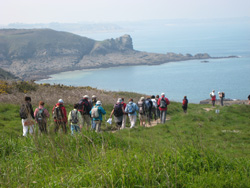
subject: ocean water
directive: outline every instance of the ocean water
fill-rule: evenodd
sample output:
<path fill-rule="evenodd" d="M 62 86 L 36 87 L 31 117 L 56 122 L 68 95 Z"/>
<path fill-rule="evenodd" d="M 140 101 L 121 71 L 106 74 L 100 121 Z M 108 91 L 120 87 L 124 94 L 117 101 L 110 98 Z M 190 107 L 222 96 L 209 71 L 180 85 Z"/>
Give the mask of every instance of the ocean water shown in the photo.
<path fill-rule="evenodd" d="M 207 63 L 203 63 L 199 60 L 195 60 L 179 62 L 175 62 L 154 66 L 135 66 L 117 67 L 102 69 L 73 71 L 52 75 L 50 79 L 42 80 L 38 81 L 38 83 L 62 84 L 76 86 L 88 86 L 111 91 L 129 91 L 141 93 L 147 95 L 156 95 L 164 92 L 171 101 L 181 101 L 185 94 L 191 103 L 199 103 L 199 101 L 209 98 L 209 93 L 214 89 L 217 91 L 225 91 L 226 98 L 237 99 L 246 99 L 250 92 L 250 23 L 245 21 L 241 22 L 194 23 L 169 23 L 159 22 L 161 23 L 125 25 L 127 31 L 110 33 L 81 33 L 81 35 L 98 40 L 103 40 L 109 38 L 115 38 L 125 34 L 130 34 L 133 40 L 134 49 L 142 51 L 161 53 L 172 52 L 185 54 L 208 53 L 212 56 L 217 57 L 221 57 L 233 55 L 239 56 L 239 58 L 209 59 Z"/>

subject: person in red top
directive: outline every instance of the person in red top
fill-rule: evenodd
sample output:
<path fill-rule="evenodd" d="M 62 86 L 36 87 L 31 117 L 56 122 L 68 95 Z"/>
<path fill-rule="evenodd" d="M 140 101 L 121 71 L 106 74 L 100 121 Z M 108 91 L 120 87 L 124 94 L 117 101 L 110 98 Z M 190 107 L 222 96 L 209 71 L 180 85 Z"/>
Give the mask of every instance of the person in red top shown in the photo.
<path fill-rule="evenodd" d="M 157 105 L 159 106 L 160 114 L 160 121 L 163 125 L 164 124 L 166 120 L 167 106 L 168 105 L 171 103 L 169 102 L 168 98 L 166 98 L 164 93 L 162 93 L 161 96 L 162 97 L 158 99 Z"/>
<path fill-rule="evenodd" d="M 212 105 L 215 106 L 216 99 L 215 90 L 213 90 L 210 94 L 211 99 L 212 101 Z"/>
<path fill-rule="evenodd" d="M 64 103 L 62 99 L 59 99 L 57 104 L 53 107 L 52 113 L 54 118 L 55 128 L 55 134 L 58 131 L 60 126 L 62 127 L 64 133 L 67 133 L 67 126 L 66 128 L 67 120 L 67 113 L 65 107 L 63 106 L 63 102 Z"/>
<path fill-rule="evenodd" d="M 124 129 L 126 126 L 126 122 L 128 114 L 125 112 L 124 113 L 122 123 L 121 129 Z M 122 104 L 124 109 L 126 109 L 126 103 L 124 102 L 124 98 L 120 98 L 122 99 L 121 105 Z"/>
<path fill-rule="evenodd" d="M 187 96 L 184 96 L 183 102 L 182 105 L 182 107 L 185 114 L 187 111 L 188 105 L 188 101 Z"/>

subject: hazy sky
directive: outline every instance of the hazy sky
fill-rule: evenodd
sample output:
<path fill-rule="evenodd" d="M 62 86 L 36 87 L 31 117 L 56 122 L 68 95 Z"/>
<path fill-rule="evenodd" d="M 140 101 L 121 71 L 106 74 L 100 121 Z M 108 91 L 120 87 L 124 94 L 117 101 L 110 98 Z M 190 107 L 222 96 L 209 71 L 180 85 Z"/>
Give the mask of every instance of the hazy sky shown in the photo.
<path fill-rule="evenodd" d="M 0 24 L 17 23 L 15 22 L 24 23 L 36 23 L 65 22 L 74 22 L 89 21 L 102 22 L 143 20 L 162 19 L 189 18 L 220 18 L 243 17 L 250 17 L 250 0 L 0 0 Z"/>

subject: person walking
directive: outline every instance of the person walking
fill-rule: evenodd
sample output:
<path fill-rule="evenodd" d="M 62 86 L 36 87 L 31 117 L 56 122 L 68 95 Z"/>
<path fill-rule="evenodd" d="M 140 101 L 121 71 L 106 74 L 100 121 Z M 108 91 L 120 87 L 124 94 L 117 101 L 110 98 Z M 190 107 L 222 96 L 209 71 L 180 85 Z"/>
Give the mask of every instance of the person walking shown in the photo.
<path fill-rule="evenodd" d="M 102 115 L 105 115 L 106 113 L 106 112 L 102 106 L 100 105 L 102 105 L 101 101 L 97 101 L 95 106 L 93 106 L 90 112 L 89 112 L 91 116 L 95 122 L 96 123 L 96 127 L 95 131 L 98 132 L 102 131 L 101 130 L 102 119 Z"/>
<path fill-rule="evenodd" d="M 223 106 L 223 102 L 225 97 L 225 93 L 223 92 L 218 92 L 220 98 L 220 102 L 221 106 Z"/>
<path fill-rule="evenodd" d="M 110 115 L 110 117 L 111 119 L 113 114 L 114 115 L 114 119 L 118 130 L 120 130 L 120 129 L 122 125 L 123 115 L 125 111 L 124 110 L 123 104 L 120 103 L 122 103 L 122 99 L 120 98 L 118 98 L 117 102 L 114 106 L 112 111 Z"/>
<path fill-rule="evenodd" d="M 145 127 L 146 125 L 146 118 L 147 120 L 146 109 L 145 98 L 143 97 L 141 97 L 137 104 L 138 104 L 138 109 L 139 107 L 138 113 L 139 111 L 139 116 L 140 126 L 141 126 Z"/>
<path fill-rule="evenodd" d="M 250 106 L 250 94 L 248 97 L 249 104 Z"/>
<path fill-rule="evenodd" d="M 64 101 L 61 99 L 59 99 L 57 104 L 53 107 L 52 112 L 54 120 L 55 126 L 54 132 L 57 133 L 60 127 L 61 127 L 64 133 L 66 134 L 67 132 L 67 126 L 66 128 L 67 122 L 67 115 L 66 108 L 64 106 Z"/>
<path fill-rule="evenodd" d="M 157 117 L 157 122 L 158 124 L 158 120 L 160 117 L 160 112 L 158 103 L 159 97 L 159 95 L 156 95 L 155 99 L 157 103 L 156 115 Z"/>
<path fill-rule="evenodd" d="M 78 104 L 74 104 L 74 108 L 73 110 L 69 112 L 68 118 L 69 126 L 70 124 L 71 133 L 73 136 L 75 132 L 76 133 L 80 132 L 80 127 L 82 122 L 82 118 L 81 114 L 78 110 Z"/>
<path fill-rule="evenodd" d="M 212 106 L 215 106 L 216 99 L 215 90 L 213 90 L 210 94 L 211 99 L 212 103 Z"/>
<path fill-rule="evenodd" d="M 148 95 L 145 101 L 145 103 L 147 107 L 147 118 L 149 126 L 151 126 L 152 112 L 152 108 L 153 104 L 151 100 L 151 97 L 149 96 Z"/>
<path fill-rule="evenodd" d="M 90 127 L 90 117 L 89 113 L 91 109 L 91 108 L 90 104 L 88 100 L 89 96 L 88 95 L 84 95 L 82 99 L 79 101 L 78 106 L 78 111 L 81 113 L 82 117 L 82 121 L 80 129 L 82 129 L 85 123 L 86 123 L 86 129 L 87 131 Z"/>
<path fill-rule="evenodd" d="M 161 96 L 161 98 L 159 98 L 157 103 L 159 107 L 160 113 L 160 121 L 163 125 L 164 124 L 166 120 L 167 108 L 167 107 L 170 103 L 168 99 L 168 98 L 165 97 L 165 93 L 162 93 Z"/>
<path fill-rule="evenodd" d="M 140 110 L 139 109 L 138 107 L 134 102 L 133 104 L 133 99 L 131 99 L 133 98 L 129 99 L 129 103 L 127 105 L 125 109 L 125 112 L 128 113 L 129 118 L 131 126 L 129 127 L 132 128 L 135 126 L 136 122 L 137 115 L 136 111 Z"/>
<path fill-rule="evenodd" d="M 92 107 L 96 105 L 97 99 L 96 95 L 92 95 L 91 104 L 91 110 L 92 108 Z M 96 125 L 92 117 L 91 119 L 91 126 L 92 130 L 95 130 L 96 129 Z"/>
<path fill-rule="evenodd" d="M 126 106 L 127 105 L 124 101 L 124 98 L 120 98 L 122 99 L 122 103 L 121 104 L 123 105 L 124 111 L 122 123 L 122 125 L 121 129 L 127 128 L 126 127 L 126 123 L 128 114 L 125 112 Z"/>
<path fill-rule="evenodd" d="M 156 122 L 157 118 L 157 111 L 158 105 L 157 104 L 157 100 L 156 100 L 154 95 L 151 96 L 152 106 L 152 120 L 153 118 Z"/>
<path fill-rule="evenodd" d="M 19 113 L 20 115 L 23 128 L 23 136 L 27 136 L 28 132 L 31 134 L 35 133 L 34 132 L 34 115 L 33 108 L 31 102 L 31 97 L 27 96 L 26 96 L 24 100 L 26 101 L 21 105 Z"/>
<path fill-rule="evenodd" d="M 184 96 L 182 104 L 182 107 L 185 114 L 187 111 L 188 105 L 188 101 L 187 96 Z"/>
<path fill-rule="evenodd" d="M 49 133 L 47 131 L 47 119 L 48 119 L 50 115 L 48 111 L 44 106 L 45 103 L 42 101 L 39 102 L 39 107 L 35 109 L 34 115 L 35 119 L 35 120 L 38 124 L 40 132 L 43 133 L 47 133 L 45 134 Z"/>

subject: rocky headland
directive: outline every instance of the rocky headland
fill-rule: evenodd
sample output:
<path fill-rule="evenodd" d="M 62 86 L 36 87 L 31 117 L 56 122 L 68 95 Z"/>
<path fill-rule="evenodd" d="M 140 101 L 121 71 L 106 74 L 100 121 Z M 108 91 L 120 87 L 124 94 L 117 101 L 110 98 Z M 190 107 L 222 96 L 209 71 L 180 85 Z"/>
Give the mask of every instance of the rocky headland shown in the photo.
<path fill-rule="evenodd" d="M 173 53 L 168 53 L 164 54 L 143 52 L 139 51 L 133 49 L 133 44 L 132 39 L 128 34 L 115 39 L 109 39 L 102 41 L 96 41 L 92 39 L 65 32 L 61 32 L 49 29 L 2 29 L 0 32 L 0 68 L 5 70 L 22 79 L 29 80 L 36 80 L 49 77 L 49 75 L 66 71 L 98 68 L 133 65 L 156 65 L 170 62 L 191 60 L 198 59 L 202 60 L 216 58 L 233 58 L 237 56 L 221 57 L 212 57 L 206 53 L 200 53 L 195 55 L 187 54 L 186 55 Z"/>

